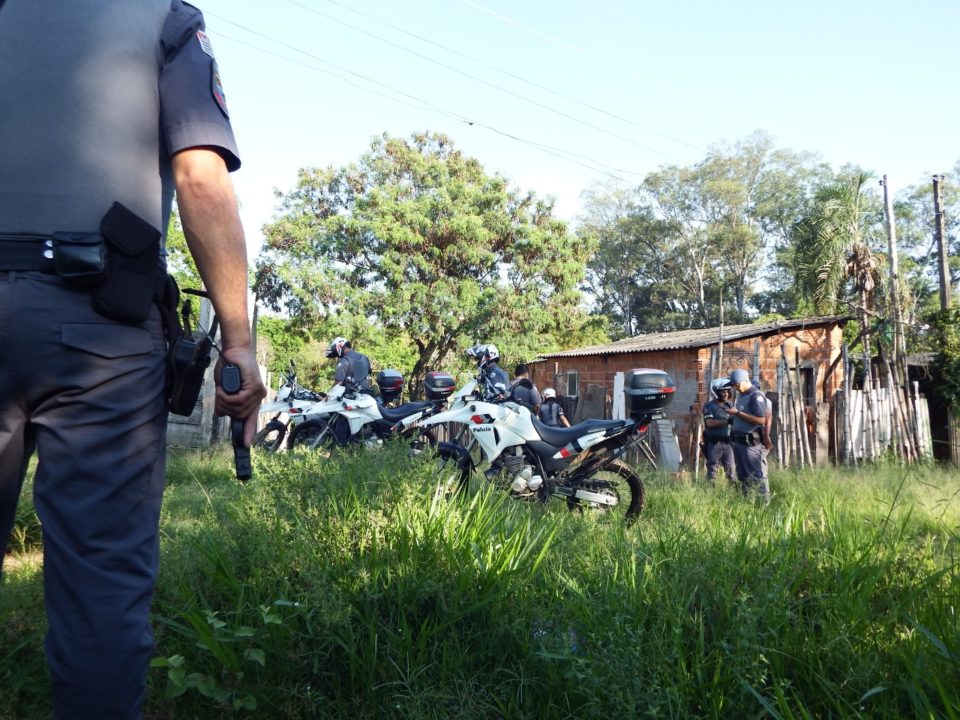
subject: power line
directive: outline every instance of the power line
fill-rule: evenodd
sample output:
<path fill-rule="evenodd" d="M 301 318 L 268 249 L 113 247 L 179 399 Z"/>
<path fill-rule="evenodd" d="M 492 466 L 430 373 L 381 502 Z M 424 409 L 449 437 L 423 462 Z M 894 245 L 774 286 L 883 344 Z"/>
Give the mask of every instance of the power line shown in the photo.
<path fill-rule="evenodd" d="M 640 129 L 692 149 L 703 151 L 703 148 L 641 124 L 623 116 L 609 111 L 509 71 L 418 34 L 404 28 L 361 11 L 335 0 L 327 0 L 327 2 L 383 25 L 447 52 L 465 59 L 556 96 Z"/>
<path fill-rule="evenodd" d="M 671 160 L 677 160 L 668 154 L 585 120 L 569 114 L 545 104 L 532 99 L 467 72 L 459 69 L 375 34 L 358 27 L 340 19 L 310 7 L 296 0 L 288 0 L 291 4 L 296 5 L 307 11 L 352 29 L 357 32 L 363 34 L 453 72 L 547 111 L 590 128 L 647 151 Z"/>
<path fill-rule="evenodd" d="M 463 0 L 464 3 L 525 31 L 548 40 L 555 44 L 574 51 L 596 61 L 614 68 L 635 78 L 644 81 L 648 79 L 621 65 L 567 42 L 519 22 L 471 0 Z"/>
<path fill-rule="evenodd" d="M 416 105 L 385 93 L 357 84 L 337 73 L 305 63 L 220 32 L 216 32 L 218 36 L 245 46 L 257 51 L 337 78 L 359 89 L 420 110 L 427 110 L 439 113 L 469 126 L 481 128 L 573 163 L 592 171 L 601 173 L 621 182 L 627 182 L 620 174 L 643 176 L 639 173 L 611 166 L 589 157 L 572 151 L 523 138 L 495 127 L 469 118 L 453 111 L 448 110 L 416 96 L 322 58 L 235 22 L 212 13 L 207 13 L 207 17 L 212 17 L 314 60 L 415 101 Z"/>

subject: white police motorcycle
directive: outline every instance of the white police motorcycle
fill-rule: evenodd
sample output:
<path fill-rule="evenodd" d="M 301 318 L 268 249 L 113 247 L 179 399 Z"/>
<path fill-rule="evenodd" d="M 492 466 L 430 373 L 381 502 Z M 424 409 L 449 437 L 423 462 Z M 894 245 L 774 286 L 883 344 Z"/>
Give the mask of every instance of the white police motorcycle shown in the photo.
<path fill-rule="evenodd" d="M 641 443 L 648 425 L 673 399 L 675 387 L 672 379 L 660 369 L 636 369 L 627 374 L 625 388 L 631 418 L 624 420 L 587 420 L 569 428 L 551 427 L 543 424 L 525 407 L 513 402 L 493 402 L 488 399 L 493 390 L 483 387 L 481 372 L 476 383 L 470 383 L 457 395 L 450 410 L 419 420 L 417 424 L 426 429 L 445 423 L 460 423 L 471 438 L 469 443 L 440 442 L 436 450 L 441 460 L 441 493 L 463 492 L 467 488 L 477 465 L 488 462 L 484 477 L 516 498 L 546 502 L 552 499 L 563 499 L 571 510 L 590 510 L 621 517 L 627 524 L 638 517 L 645 503 L 645 489 L 642 479 L 622 458 L 628 449 Z M 480 462 L 475 461 L 471 451 L 474 444 L 481 449 Z"/>

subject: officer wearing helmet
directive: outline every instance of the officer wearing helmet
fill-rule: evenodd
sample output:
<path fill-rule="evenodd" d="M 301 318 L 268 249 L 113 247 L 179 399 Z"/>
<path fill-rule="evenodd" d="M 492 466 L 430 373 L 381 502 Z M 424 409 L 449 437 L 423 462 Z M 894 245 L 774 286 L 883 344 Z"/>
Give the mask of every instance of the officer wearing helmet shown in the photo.
<path fill-rule="evenodd" d="M 562 406 L 558 402 L 555 389 L 553 387 L 544 389 L 542 396 L 543 402 L 539 411 L 539 420 L 546 425 L 553 427 L 570 427 L 570 423 L 566 416 Z"/>
<path fill-rule="evenodd" d="M 343 337 L 335 337 L 330 343 L 327 350 L 326 357 L 337 360 L 334 379 L 338 384 L 348 381 L 364 390 L 370 389 L 370 361 L 365 355 L 353 349 L 351 341 Z"/>
<path fill-rule="evenodd" d="M 769 436 L 768 422 L 770 403 L 760 389 L 752 383 L 746 370 L 736 369 L 730 373 L 731 384 L 739 393 L 734 407 L 727 412 L 732 418 L 731 430 L 737 474 L 744 495 L 755 489 L 764 499 L 769 499 L 770 493 L 767 471 L 767 455 L 772 445 Z"/>
<path fill-rule="evenodd" d="M 728 379 L 720 378 L 711 383 L 711 399 L 703 406 L 704 430 L 704 453 L 708 479 L 711 483 L 715 480 L 718 468 L 722 465 L 728 481 L 732 483 L 736 482 L 734 451 L 731 444 L 730 419 L 728 412 L 732 407 L 732 390 Z"/>
<path fill-rule="evenodd" d="M 504 396 L 508 391 L 510 384 L 508 373 L 498 366 L 500 356 L 497 346 L 493 344 L 476 345 L 468 350 L 468 354 L 477 360 L 481 373 L 482 378 L 487 386 L 489 394 L 493 396 Z"/>

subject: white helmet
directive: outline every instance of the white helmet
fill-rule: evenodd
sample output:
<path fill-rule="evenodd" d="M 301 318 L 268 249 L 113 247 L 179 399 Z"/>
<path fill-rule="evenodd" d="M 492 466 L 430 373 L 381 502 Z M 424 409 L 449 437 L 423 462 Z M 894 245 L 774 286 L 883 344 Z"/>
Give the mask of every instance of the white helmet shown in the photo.
<path fill-rule="evenodd" d="M 350 342 L 347 338 L 341 337 L 336 337 L 329 343 L 326 354 L 326 358 L 338 358 L 343 356 L 343 348 L 346 346 L 350 346 Z"/>
<path fill-rule="evenodd" d="M 556 392 L 554 388 L 550 387 L 543 390 L 542 397 L 545 400 L 553 398 L 554 400 L 556 397 Z"/>
<path fill-rule="evenodd" d="M 728 378 L 718 378 L 711 383 L 711 393 L 714 399 L 720 400 L 720 392 L 725 391 L 732 395 L 732 389 L 730 381 Z"/>
<path fill-rule="evenodd" d="M 498 360 L 500 356 L 497 347 L 493 344 L 477 344 L 467 349 L 466 353 L 473 359 L 477 361 L 477 363 L 480 367 L 484 367 L 488 362 Z"/>

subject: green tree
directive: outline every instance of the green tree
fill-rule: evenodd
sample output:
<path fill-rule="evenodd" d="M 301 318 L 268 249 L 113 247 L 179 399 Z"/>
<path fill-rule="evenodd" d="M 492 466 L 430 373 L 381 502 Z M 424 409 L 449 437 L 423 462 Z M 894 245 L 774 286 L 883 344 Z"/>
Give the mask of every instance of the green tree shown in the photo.
<path fill-rule="evenodd" d="M 424 132 L 407 140 L 383 136 L 374 140 L 370 150 L 356 163 L 341 168 L 301 169 L 296 188 L 280 196 L 281 216 L 265 228 L 266 243 L 257 263 L 257 297 L 275 310 L 284 308 L 293 320 L 309 331 L 322 321 L 356 329 L 370 323 L 390 339 L 407 339 L 416 351 L 410 382 L 417 388 L 427 370 L 445 368 L 457 350 L 482 339 L 499 342 L 519 360 L 570 341 L 587 322 L 578 287 L 591 248 L 578 241 L 552 213 L 552 202 L 509 188 L 504 177 L 488 175 L 477 160 L 463 155 L 446 136 Z"/>
<path fill-rule="evenodd" d="M 613 336 L 628 337 L 652 328 L 659 329 L 678 313 L 673 293 L 665 292 L 661 260 L 669 251 L 670 225 L 654 216 L 651 208 L 639 206 L 637 192 L 609 184 L 601 184 L 584 191 L 584 213 L 580 220 L 578 235 L 596 248 L 588 263 L 585 288 L 593 299 L 596 312 L 609 319 L 614 327 Z"/>
<path fill-rule="evenodd" d="M 167 261 L 168 270 L 174 277 L 181 288 L 201 288 L 200 276 L 188 247 L 177 210 L 175 208 L 171 216 L 166 239 Z"/>
<path fill-rule="evenodd" d="M 822 187 L 816 193 L 811 211 L 795 225 L 797 283 L 813 300 L 815 311 L 822 313 L 834 313 L 849 305 L 855 308 L 859 326 L 864 338 L 865 349 L 869 351 L 869 328 L 878 287 L 883 280 L 879 259 L 871 247 L 877 243 L 877 228 L 881 217 L 878 199 L 864 192 L 869 175 L 861 171 L 856 171 L 846 177 Z"/>

